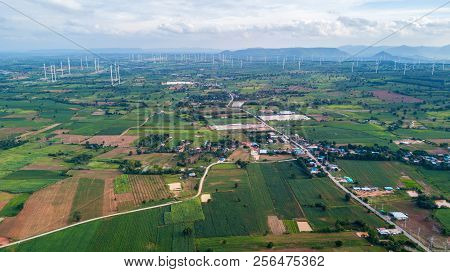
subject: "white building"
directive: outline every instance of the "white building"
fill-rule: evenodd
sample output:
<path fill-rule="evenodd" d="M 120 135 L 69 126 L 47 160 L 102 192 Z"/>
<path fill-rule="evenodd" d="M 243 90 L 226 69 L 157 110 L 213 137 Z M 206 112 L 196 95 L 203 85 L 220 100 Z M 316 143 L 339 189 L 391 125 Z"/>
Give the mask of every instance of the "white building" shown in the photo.
<path fill-rule="evenodd" d="M 406 220 L 408 219 L 408 215 L 401 212 L 390 212 L 389 215 L 395 219 L 398 220 Z"/>

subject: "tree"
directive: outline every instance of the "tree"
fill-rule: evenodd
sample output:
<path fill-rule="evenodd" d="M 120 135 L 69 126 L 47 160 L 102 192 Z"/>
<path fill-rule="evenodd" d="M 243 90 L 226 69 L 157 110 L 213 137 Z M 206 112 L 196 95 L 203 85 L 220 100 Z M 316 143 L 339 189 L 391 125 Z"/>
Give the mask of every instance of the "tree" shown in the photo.
<path fill-rule="evenodd" d="M 271 248 L 273 248 L 274 244 L 273 242 L 269 242 L 266 247 L 270 249 Z"/>
<path fill-rule="evenodd" d="M 340 240 L 339 240 L 335 241 L 336 248 L 337 247 L 342 247 L 343 246 L 343 242 Z"/>
<path fill-rule="evenodd" d="M 186 227 L 183 231 L 183 235 L 186 236 L 191 236 L 193 232 L 193 231 L 190 227 Z"/>
<path fill-rule="evenodd" d="M 81 219 L 81 212 L 79 211 L 74 211 L 72 215 L 72 221 L 75 222 L 79 222 Z"/>
<path fill-rule="evenodd" d="M 351 197 L 350 193 L 346 193 L 345 195 L 345 199 L 346 201 L 350 201 Z"/>

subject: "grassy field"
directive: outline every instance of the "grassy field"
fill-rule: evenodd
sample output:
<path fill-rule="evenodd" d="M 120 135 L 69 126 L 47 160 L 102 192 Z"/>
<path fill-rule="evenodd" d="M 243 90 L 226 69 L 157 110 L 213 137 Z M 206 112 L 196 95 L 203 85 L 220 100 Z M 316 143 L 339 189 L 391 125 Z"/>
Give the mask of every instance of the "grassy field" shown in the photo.
<path fill-rule="evenodd" d="M 6 205 L 0 210 L 0 217 L 9 217 L 16 216 L 22 209 L 24 204 L 28 198 L 30 194 L 15 194 L 12 199 L 10 199 Z"/>
<path fill-rule="evenodd" d="M 265 204 L 260 201 L 261 199 L 255 192 L 255 184 L 248 178 L 247 173 L 244 169 L 239 169 L 235 166 L 231 164 L 226 166 L 222 165 L 213 168 L 206 181 L 205 190 L 212 193 L 212 200 L 202 205 L 205 217 L 205 221 L 198 221 L 195 223 L 196 235 L 199 237 L 204 237 L 237 235 L 262 234 L 267 230 Z"/>
<path fill-rule="evenodd" d="M 299 174 L 299 171 L 293 163 L 271 163 L 269 164 L 255 164 L 249 167 L 249 176 L 258 176 L 257 172 L 262 173 L 259 177 L 264 179 L 265 184 L 268 189 L 276 215 L 277 215 L 284 219 L 303 218 L 304 216 L 303 212 L 287 180 L 291 178 L 291 174 Z"/>
<path fill-rule="evenodd" d="M 439 221 L 447 234 L 447 236 L 450 232 L 450 209 L 437 209 L 434 214 L 435 218 Z"/>
<path fill-rule="evenodd" d="M 388 161 L 365 161 L 345 160 L 341 160 L 337 163 L 343 170 L 345 174 L 351 177 L 361 185 L 376 186 L 381 187 L 388 186 L 392 186 L 394 187 L 400 185 L 403 177 L 408 177 L 410 178 L 405 180 L 411 180 L 420 179 L 421 175 L 417 171 L 417 169 L 400 162 Z"/>
<path fill-rule="evenodd" d="M 88 223 L 10 247 L 4 249 L 8 251 L 119 251 L 195 251 L 194 240 L 194 228 L 193 221 L 203 219 L 200 204 L 197 199 L 180 204 L 176 204 L 171 207 L 165 207 L 143 211 Z M 174 218 L 177 223 L 166 223 L 164 219 L 168 213 Z M 191 234 L 185 232 L 188 228 L 192 230 Z"/>
<path fill-rule="evenodd" d="M 350 251 L 355 252 L 378 251 L 386 251 L 381 247 L 373 246 L 364 239 L 356 236 L 354 232 L 347 232 L 343 233 L 302 233 L 276 236 L 272 235 L 262 236 L 246 236 L 224 237 L 205 238 L 195 239 L 196 248 L 200 251 L 221 251 L 225 252 L 230 251 L 277 251 L 281 250 L 298 251 Z M 336 247 L 335 243 L 338 240 L 343 242 L 343 247 Z M 269 250 L 267 246 L 269 242 L 273 242 L 273 247 Z"/>
<path fill-rule="evenodd" d="M 30 193 L 38 190 L 48 185 L 56 182 L 66 177 L 62 173 L 58 171 L 40 170 L 20 170 L 4 176 L 0 182 L 0 190 L 9 192 L 14 193 Z"/>
<path fill-rule="evenodd" d="M 76 194 L 72 204 L 71 213 L 79 212 L 81 216 L 81 220 L 84 220 L 100 216 L 102 215 L 103 204 L 104 182 L 103 180 L 98 179 L 80 178 L 78 181 L 78 185 Z"/>
<path fill-rule="evenodd" d="M 114 179 L 114 192 L 117 194 L 129 192 L 131 191 L 131 186 L 129 183 L 128 175 L 124 175 L 126 174 L 118 176 Z"/>

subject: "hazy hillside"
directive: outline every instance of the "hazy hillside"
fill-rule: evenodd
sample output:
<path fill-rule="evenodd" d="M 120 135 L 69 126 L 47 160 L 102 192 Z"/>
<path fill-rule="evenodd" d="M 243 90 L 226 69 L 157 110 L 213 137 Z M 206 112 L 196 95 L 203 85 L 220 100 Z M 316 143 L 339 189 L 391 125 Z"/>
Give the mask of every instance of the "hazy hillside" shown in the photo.
<path fill-rule="evenodd" d="M 243 57 L 252 56 L 253 58 L 276 57 L 298 57 L 320 59 L 318 58 L 329 59 L 335 59 L 344 58 L 349 56 L 349 54 L 343 51 L 336 48 L 277 48 L 279 49 L 271 48 L 251 48 L 247 49 L 232 51 L 227 50 L 222 52 L 222 54 L 235 56 L 236 57 Z"/>

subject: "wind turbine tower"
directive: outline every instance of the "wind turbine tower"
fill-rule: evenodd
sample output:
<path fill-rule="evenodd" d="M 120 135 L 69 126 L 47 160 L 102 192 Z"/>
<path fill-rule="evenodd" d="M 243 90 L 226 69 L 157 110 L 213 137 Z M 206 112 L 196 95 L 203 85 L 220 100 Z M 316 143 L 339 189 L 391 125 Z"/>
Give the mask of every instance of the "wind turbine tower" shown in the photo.
<path fill-rule="evenodd" d="M 70 59 L 68 56 L 67 60 L 68 66 L 68 72 L 70 76 L 71 72 Z"/>
<path fill-rule="evenodd" d="M 45 62 L 43 67 L 44 71 L 44 79 L 47 80 L 47 75 Z"/>
<path fill-rule="evenodd" d="M 112 65 L 110 65 L 110 72 L 111 86 L 114 86 L 113 75 Z"/>

